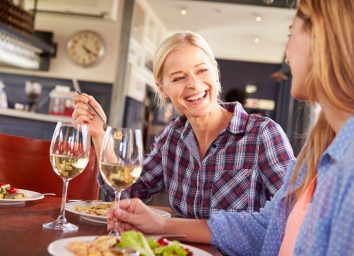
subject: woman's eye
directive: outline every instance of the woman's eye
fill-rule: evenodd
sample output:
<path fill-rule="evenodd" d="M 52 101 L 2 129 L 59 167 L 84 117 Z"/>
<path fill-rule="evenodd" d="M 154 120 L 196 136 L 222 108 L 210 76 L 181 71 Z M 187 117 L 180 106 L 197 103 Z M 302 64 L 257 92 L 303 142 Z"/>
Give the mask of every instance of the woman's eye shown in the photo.
<path fill-rule="evenodd" d="M 208 69 L 204 68 L 202 69 L 201 69 L 197 72 L 200 73 L 204 73 L 208 71 Z"/>
<path fill-rule="evenodd" d="M 184 77 L 180 76 L 182 77 L 176 77 L 172 79 L 172 82 L 176 82 L 180 81 L 184 79 Z"/>

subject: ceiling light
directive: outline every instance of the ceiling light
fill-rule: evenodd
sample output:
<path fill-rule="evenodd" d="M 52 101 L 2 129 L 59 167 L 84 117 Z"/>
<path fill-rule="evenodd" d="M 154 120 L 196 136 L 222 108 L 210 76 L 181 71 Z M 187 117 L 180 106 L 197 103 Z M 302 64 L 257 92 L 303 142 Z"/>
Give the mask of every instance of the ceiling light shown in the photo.
<path fill-rule="evenodd" d="M 260 38 L 259 37 L 255 37 L 254 39 L 254 43 L 259 44 L 260 42 Z"/>
<path fill-rule="evenodd" d="M 245 89 L 248 94 L 255 93 L 257 90 L 257 86 L 253 84 L 247 84 L 245 88 Z"/>
<path fill-rule="evenodd" d="M 255 19 L 257 22 L 261 22 L 262 21 L 262 17 L 258 15 L 257 15 Z"/>
<path fill-rule="evenodd" d="M 183 7 L 180 11 L 181 16 L 182 15 L 186 15 L 187 14 L 187 10 L 184 8 Z"/>

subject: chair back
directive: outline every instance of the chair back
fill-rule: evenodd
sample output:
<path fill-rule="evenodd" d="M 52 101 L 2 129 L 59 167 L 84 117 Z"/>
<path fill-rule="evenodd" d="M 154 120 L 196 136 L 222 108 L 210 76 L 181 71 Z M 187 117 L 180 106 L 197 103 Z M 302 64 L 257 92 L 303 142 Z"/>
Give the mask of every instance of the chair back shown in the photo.
<path fill-rule="evenodd" d="M 63 184 L 62 180 L 53 170 L 49 158 L 50 141 L 30 138 L 21 137 L 0 133 L 0 182 L 8 183 L 18 188 L 30 190 L 42 193 L 51 192 L 55 193 L 59 198 L 62 194 Z M 98 199 L 99 186 L 96 180 L 98 172 L 98 166 L 94 146 L 91 147 L 89 162 L 83 173 L 71 180 L 68 187 L 67 199 L 82 199 L 87 200 Z"/>

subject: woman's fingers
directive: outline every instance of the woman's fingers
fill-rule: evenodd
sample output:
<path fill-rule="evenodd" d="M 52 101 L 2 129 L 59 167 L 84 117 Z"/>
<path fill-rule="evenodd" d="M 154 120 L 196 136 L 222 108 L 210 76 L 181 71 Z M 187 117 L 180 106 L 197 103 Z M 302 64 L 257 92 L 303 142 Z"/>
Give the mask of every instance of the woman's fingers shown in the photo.
<path fill-rule="evenodd" d="M 81 106 L 77 105 L 74 110 L 72 114 L 72 119 L 76 122 L 80 123 L 85 122 L 92 120 L 94 116 L 87 107 L 83 106 Z"/>

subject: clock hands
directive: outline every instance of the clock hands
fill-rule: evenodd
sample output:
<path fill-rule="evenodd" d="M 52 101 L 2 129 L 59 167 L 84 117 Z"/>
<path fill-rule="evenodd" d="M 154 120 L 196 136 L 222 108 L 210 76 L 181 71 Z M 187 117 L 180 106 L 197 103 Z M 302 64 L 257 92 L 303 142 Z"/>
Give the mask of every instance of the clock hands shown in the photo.
<path fill-rule="evenodd" d="M 86 45 L 82 45 L 82 47 L 88 55 L 89 54 L 96 56 L 95 57 L 99 56 L 98 55 L 98 54 L 92 50 L 87 47 Z"/>

